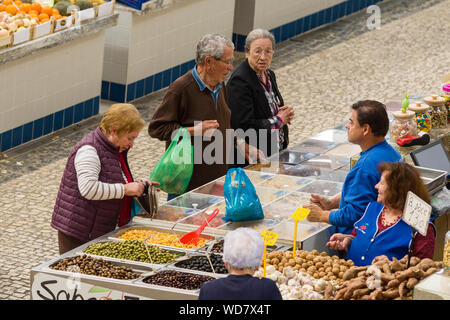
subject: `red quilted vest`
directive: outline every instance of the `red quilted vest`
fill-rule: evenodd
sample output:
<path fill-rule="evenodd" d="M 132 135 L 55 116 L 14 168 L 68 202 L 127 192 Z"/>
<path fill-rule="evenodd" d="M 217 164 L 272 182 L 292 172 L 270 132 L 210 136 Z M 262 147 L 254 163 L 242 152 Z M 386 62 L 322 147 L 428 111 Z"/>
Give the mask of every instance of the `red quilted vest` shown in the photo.
<path fill-rule="evenodd" d="M 63 174 L 52 217 L 51 226 L 67 235 L 86 242 L 103 235 L 115 229 L 122 205 L 122 199 L 102 200 L 88 200 L 81 196 L 78 188 L 78 184 L 74 161 L 78 149 L 85 145 L 90 145 L 95 148 L 99 157 L 101 165 L 101 170 L 99 176 L 99 181 L 107 183 L 123 183 L 123 179 L 119 159 L 119 148 L 112 144 L 105 136 L 99 127 L 87 135 L 74 146 L 69 155 L 65 169 Z M 123 155 L 128 168 L 127 155 L 127 151 L 123 151 Z"/>

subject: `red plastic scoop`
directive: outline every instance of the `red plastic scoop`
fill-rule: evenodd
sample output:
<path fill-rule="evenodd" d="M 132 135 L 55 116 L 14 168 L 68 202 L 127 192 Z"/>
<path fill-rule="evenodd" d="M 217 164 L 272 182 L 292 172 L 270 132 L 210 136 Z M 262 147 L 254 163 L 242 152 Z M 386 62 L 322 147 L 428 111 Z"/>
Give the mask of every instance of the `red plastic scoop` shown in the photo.
<path fill-rule="evenodd" d="M 192 244 L 197 245 L 200 237 L 200 235 L 208 223 L 219 213 L 219 209 L 215 209 L 208 219 L 196 230 L 188 233 L 183 236 L 179 239 L 181 243 L 186 244 Z"/>

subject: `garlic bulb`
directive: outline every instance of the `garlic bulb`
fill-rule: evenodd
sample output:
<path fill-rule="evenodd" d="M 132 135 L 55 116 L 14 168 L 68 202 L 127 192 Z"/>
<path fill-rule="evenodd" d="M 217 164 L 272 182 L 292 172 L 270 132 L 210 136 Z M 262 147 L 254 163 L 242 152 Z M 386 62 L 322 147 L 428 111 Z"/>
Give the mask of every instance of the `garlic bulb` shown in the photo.
<path fill-rule="evenodd" d="M 273 273 L 277 270 L 276 269 L 273 265 L 268 265 L 266 268 L 266 273 L 269 274 Z"/>
<path fill-rule="evenodd" d="M 327 282 L 325 280 L 321 279 L 319 279 L 314 285 L 314 290 L 317 292 L 323 292 L 325 289 L 327 285 Z"/>
<path fill-rule="evenodd" d="M 281 275 L 279 276 L 278 277 L 277 282 L 280 284 L 284 284 L 288 282 L 288 278 L 286 276 L 282 275 Z"/>
<path fill-rule="evenodd" d="M 296 276 L 296 272 L 290 267 L 285 267 L 283 270 L 283 274 L 289 279 L 290 279 Z"/>
<path fill-rule="evenodd" d="M 282 268 L 282 273 L 271 266 L 267 266 L 266 271 L 266 277 L 276 282 L 282 296 L 284 300 L 321 300 L 324 298 L 323 294 L 329 282 L 323 279 L 316 279 L 312 276 L 306 273 L 295 270 L 289 267 Z M 254 275 L 256 277 L 263 277 L 264 272 L 263 268 L 259 268 Z"/>

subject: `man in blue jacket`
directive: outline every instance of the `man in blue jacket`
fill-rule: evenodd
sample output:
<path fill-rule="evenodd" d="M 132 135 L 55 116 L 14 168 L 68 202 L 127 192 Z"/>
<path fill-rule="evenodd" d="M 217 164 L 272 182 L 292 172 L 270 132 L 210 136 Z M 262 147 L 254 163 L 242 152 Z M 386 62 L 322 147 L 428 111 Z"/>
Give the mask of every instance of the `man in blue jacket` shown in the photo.
<path fill-rule="evenodd" d="M 361 149 L 360 158 L 348 174 L 345 180 L 341 194 L 333 198 L 329 198 L 319 195 L 311 194 L 311 204 L 304 206 L 311 210 L 307 218 L 311 222 L 325 222 L 337 227 L 336 232 L 350 234 L 355 222 L 361 218 L 367 205 L 377 199 L 377 191 L 374 186 L 379 182 L 381 176 L 377 169 L 379 162 L 396 162 L 401 160 L 401 154 L 386 142 L 385 137 L 389 128 L 389 121 L 385 105 L 379 102 L 371 100 L 363 100 L 352 105 L 352 112 L 346 127 L 348 131 L 348 141 L 359 145 Z"/>

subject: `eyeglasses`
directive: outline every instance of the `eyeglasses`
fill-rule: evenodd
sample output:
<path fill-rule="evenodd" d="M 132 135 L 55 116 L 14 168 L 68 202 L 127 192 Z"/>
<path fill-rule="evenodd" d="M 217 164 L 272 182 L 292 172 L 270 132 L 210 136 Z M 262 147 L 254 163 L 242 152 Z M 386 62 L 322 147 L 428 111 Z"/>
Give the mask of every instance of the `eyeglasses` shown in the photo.
<path fill-rule="evenodd" d="M 235 59 L 232 59 L 228 61 L 221 60 L 220 58 L 215 57 L 213 58 L 217 61 L 219 61 L 227 65 L 231 65 L 232 67 L 234 60 Z"/>
<path fill-rule="evenodd" d="M 274 54 L 274 50 L 270 49 L 265 49 L 265 50 L 258 48 L 251 52 L 252 55 L 259 57 L 264 53 L 266 57 L 270 57 Z"/>

